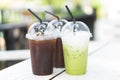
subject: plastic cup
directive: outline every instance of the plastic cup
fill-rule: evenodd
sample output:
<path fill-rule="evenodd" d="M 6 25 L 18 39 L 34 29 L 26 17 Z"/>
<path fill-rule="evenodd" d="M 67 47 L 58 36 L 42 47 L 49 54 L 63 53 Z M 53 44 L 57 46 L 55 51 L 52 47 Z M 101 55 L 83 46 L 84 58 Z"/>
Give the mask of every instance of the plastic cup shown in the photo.
<path fill-rule="evenodd" d="M 50 33 L 47 29 L 44 33 L 45 34 L 41 34 L 40 29 L 42 32 L 42 29 L 43 28 L 47 25 L 44 25 L 49 23 L 43 22 L 42 25 L 42 28 L 41 26 L 40 27 L 41 23 L 37 22 L 38 23 L 34 23 L 29 29 L 27 35 L 26 33 L 26 38 L 30 39 L 29 40 L 29 45 L 30 49 L 31 57 L 32 68 L 33 74 L 38 75 L 47 75 L 52 74 L 53 70 L 53 52 L 55 37 L 51 31 Z M 44 23 L 46 24 L 43 24 Z"/>
<path fill-rule="evenodd" d="M 50 24 L 48 28 L 49 28 L 53 31 L 55 31 L 55 34 L 58 34 L 56 41 L 55 39 L 55 44 L 53 54 L 53 67 L 60 68 L 64 68 L 65 67 L 64 62 L 63 49 L 63 47 L 61 37 L 62 28 L 66 25 L 68 21 L 67 21 L 63 19 L 59 19 L 61 20 L 53 20 L 48 24 Z"/>
<path fill-rule="evenodd" d="M 91 35 L 91 34 L 88 27 L 82 22 L 78 21 L 74 24 L 73 22 L 69 22 L 69 25 L 68 23 L 67 28 L 68 28 L 70 29 L 65 29 L 67 30 L 63 32 L 62 39 L 63 44 L 64 56 L 65 63 L 66 73 L 73 75 L 81 75 L 86 73 L 87 63 L 88 50 L 88 46 Z M 73 32 L 74 31 L 76 32 Z"/>

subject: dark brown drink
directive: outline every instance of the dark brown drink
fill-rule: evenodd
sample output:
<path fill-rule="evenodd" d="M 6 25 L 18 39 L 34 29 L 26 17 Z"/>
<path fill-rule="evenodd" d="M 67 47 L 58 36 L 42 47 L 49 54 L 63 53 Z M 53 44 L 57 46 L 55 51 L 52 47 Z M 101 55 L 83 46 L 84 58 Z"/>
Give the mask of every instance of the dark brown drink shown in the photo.
<path fill-rule="evenodd" d="M 53 56 L 53 66 L 57 68 L 64 68 L 64 62 L 63 51 L 62 42 L 61 38 L 57 38 L 55 44 Z"/>
<path fill-rule="evenodd" d="M 52 40 L 38 40 L 40 41 L 33 40 L 29 40 L 30 47 L 31 57 L 32 66 L 33 74 L 38 75 L 48 75 L 52 73 L 53 71 L 53 48 L 54 42 L 53 44 L 54 40 L 55 39 L 50 39 Z"/>

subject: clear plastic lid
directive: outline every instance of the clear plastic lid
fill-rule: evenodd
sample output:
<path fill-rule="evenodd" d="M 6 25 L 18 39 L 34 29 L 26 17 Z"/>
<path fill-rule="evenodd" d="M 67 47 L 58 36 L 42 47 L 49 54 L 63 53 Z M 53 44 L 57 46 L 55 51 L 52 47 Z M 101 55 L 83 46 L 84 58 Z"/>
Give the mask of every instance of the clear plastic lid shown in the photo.
<path fill-rule="evenodd" d="M 37 22 L 33 24 L 32 24 L 28 30 L 29 35 L 30 34 L 34 34 L 38 32 L 41 32 L 39 33 L 44 34 L 45 31 L 47 27 L 48 23 L 49 22 L 42 22 L 44 23 Z"/>
<path fill-rule="evenodd" d="M 48 22 L 42 22 L 44 23 L 37 22 L 33 24 L 32 24 L 28 30 L 27 35 L 26 33 L 26 38 L 34 40 L 45 40 L 49 39 L 56 38 L 57 35 L 54 33 L 55 32 L 47 29 L 48 25 Z"/>
<path fill-rule="evenodd" d="M 66 33 L 66 35 L 70 33 L 78 35 L 76 34 L 78 33 L 82 33 L 80 32 L 87 34 L 85 35 L 90 35 L 88 36 L 92 37 L 92 34 L 91 34 L 89 29 L 87 25 L 83 22 L 79 21 L 74 22 L 76 23 L 72 22 L 68 22 L 68 23 L 63 29 L 63 30 L 62 34 L 65 35 Z"/>
<path fill-rule="evenodd" d="M 68 21 L 64 19 L 59 19 L 61 20 L 53 20 L 49 23 L 48 28 L 52 29 L 53 30 L 57 30 L 55 31 L 61 32 L 63 27 L 67 24 Z"/>

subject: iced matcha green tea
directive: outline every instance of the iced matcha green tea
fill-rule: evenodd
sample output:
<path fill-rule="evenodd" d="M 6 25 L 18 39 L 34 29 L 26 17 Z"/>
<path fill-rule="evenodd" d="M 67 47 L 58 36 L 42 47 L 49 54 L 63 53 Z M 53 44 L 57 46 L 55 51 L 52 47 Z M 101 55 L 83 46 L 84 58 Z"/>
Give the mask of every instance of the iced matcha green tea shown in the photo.
<path fill-rule="evenodd" d="M 73 25 L 75 24 L 71 22 L 69 26 L 70 26 L 70 29 L 65 32 L 67 33 L 65 36 L 65 33 L 62 37 L 63 45 L 64 53 L 64 57 L 65 63 L 66 73 L 73 75 L 81 75 L 86 73 L 87 64 L 88 48 L 89 41 L 90 37 L 90 33 L 88 28 L 83 26 L 87 26 L 83 23 L 81 22 L 76 22 L 76 25 Z M 75 31 L 75 32 L 72 31 L 74 27 L 75 26 L 76 26 Z"/>

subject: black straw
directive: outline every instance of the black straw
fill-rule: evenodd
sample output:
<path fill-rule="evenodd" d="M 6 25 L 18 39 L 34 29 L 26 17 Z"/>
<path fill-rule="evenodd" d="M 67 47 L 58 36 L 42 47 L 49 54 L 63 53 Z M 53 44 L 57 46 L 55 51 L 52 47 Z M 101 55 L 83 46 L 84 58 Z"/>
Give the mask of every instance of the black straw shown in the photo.
<path fill-rule="evenodd" d="M 60 20 L 60 18 L 54 14 L 50 12 L 46 11 L 45 12 L 55 17 L 59 20 Z"/>
<path fill-rule="evenodd" d="M 68 12 L 73 20 L 74 24 L 76 21 L 71 12 L 67 5 L 65 6 Z"/>
<path fill-rule="evenodd" d="M 65 6 L 68 12 L 73 20 L 73 21 L 75 25 L 76 21 L 71 12 L 67 5 Z M 73 31 L 74 33 L 76 28 L 74 24 Z"/>
<path fill-rule="evenodd" d="M 34 15 L 40 22 L 41 24 L 42 22 L 42 21 L 32 10 L 28 9 L 28 11 Z"/>

